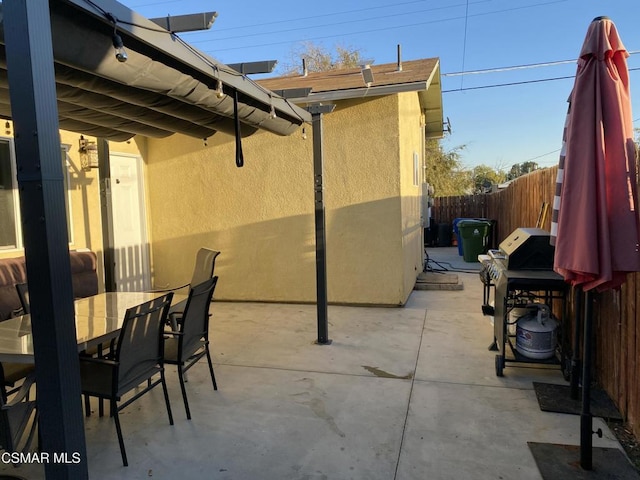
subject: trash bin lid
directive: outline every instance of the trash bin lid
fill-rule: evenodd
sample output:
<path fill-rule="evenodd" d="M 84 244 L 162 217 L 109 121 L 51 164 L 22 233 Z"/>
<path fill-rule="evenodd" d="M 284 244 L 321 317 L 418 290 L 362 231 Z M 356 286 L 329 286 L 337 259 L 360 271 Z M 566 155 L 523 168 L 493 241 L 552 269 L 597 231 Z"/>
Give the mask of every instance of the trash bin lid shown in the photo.
<path fill-rule="evenodd" d="M 471 219 L 461 219 L 457 224 L 458 228 L 462 227 L 481 226 L 491 226 L 491 222 L 485 220 Z"/>

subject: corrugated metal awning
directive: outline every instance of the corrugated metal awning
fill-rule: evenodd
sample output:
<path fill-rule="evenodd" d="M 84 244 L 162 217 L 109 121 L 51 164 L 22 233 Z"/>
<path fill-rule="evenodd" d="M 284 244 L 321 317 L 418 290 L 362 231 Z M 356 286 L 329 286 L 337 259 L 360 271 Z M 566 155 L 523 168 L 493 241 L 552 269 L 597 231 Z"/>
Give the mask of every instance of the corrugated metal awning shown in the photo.
<path fill-rule="evenodd" d="M 160 138 L 179 133 L 199 138 L 210 137 L 217 131 L 235 134 L 234 99 L 237 91 L 239 116 L 243 137 L 262 129 L 281 135 L 290 135 L 303 123 L 312 120 L 307 112 L 187 44 L 175 35 L 113 0 L 52 0 L 50 4 L 52 36 L 60 128 L 122 142 L 136 135 Z M 11 118 L 11 113 L 4 44 L 4 30 L 0 3 L 0 117 Z M 117 61 L 112 40 L 115 31 L 122 38 L 128 57 L 125 63 Z M 223 96 L 218 94 L 219 80 L 222 84 Z"/>

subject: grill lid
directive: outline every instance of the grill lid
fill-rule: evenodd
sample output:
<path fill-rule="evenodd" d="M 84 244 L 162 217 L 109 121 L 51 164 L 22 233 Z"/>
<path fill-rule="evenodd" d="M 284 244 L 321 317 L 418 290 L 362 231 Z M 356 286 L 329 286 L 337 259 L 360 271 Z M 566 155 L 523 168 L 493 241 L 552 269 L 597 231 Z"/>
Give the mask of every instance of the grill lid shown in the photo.
<path fill-rule="evenodd" d="M 508 270 L 553 270 L 554 253 L 555 249 L 550 243 L 550 233 L 539 228 L 518 228 L 507 237 L 504 241 L 500 243 L 499 248 L 505 257 L 503 262 Z"/>

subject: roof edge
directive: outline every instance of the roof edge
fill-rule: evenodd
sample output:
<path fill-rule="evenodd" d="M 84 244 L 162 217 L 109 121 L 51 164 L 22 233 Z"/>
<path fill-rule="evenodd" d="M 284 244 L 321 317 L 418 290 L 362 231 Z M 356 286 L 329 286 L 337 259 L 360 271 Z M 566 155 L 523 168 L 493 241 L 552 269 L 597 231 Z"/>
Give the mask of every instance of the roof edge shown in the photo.
<path fill-rule="evenodd" d="M 338 90 L 316 93 L 312 92 L 306 97 L 289 98 L 287 99 L 297 104 L 307 104 L 352 99 L 389 95 L 406 92 L 418 92 L 426 90 L 429 82 L 421 81 L 417 82 L 399 84 L 367 87 L 354 89 Z"/>

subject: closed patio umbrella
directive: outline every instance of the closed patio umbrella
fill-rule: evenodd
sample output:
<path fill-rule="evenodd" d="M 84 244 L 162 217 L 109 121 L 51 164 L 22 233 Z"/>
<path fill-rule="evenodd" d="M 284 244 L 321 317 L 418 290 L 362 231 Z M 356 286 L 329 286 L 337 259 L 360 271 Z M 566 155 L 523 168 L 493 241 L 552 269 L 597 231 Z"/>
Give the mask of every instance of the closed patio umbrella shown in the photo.
<path fill-rule="evenodd" d="M 640 271 L 640 233 L 634 142 L 627 61 L 628 54 L 612 21 L 606 17 L 597 17 L 589 26 L 579 59 L 565 131 L 565 142 L 558 174 L 557 196 L 554 207 L 557 224 L 552 226 L 555 243 L 554 270 L 563 275 L 566 281 L 585 291 L 585 305 L 583 363 L 583 386 L 581 426 L 581 467 L 591 471 L 591 449 L 592 425 L 589 407 L 589 396 L 592 316 L 591 309 L 592 293 L 619 288 L 625 281 L 627 273 Z"/>
<path fill-rule="evenodd" d="M 586 290 L 596 289 L 602 291 L 622 286 L 628 272 L 640 271 L 640 266 L 635 157 L 628 71 L 626 61 L 628 54 L 619 37 L 614 23 L 606 17 L 599 17 L 591 23 L 580 55 L 567 124 L 563 180 L 559 208 L 554 269 L 573 285 L 580 285 Z"/>

